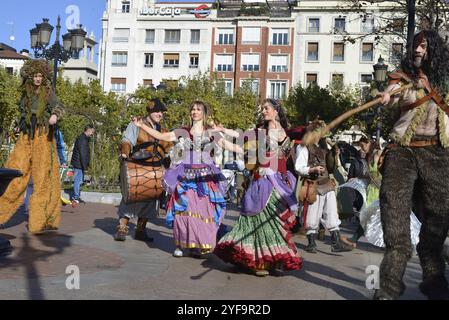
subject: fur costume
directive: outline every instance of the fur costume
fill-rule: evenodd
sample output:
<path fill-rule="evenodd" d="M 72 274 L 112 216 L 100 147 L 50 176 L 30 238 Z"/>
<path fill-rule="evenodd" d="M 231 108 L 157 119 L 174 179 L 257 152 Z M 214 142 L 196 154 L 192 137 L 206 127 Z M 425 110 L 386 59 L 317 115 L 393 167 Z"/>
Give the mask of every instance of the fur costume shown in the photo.
<path fill-rule="evenodd" d="M 412 247 L 410 235 L 410 214 L 413 204 L 422 211 L 421 222 L 422 223 L 417 250 L 423 272 L 420 290 L 430 299 L 449 299 L 448 283 L 445 277 L 445 264 L 442 254 L 443 244 L 447 236 L 449 227 L 449 145 L 448 141 L 449 121 L 447 114 L 442 110 L 446 107 L 439 97 L 432 96 L 432 92 L 438 92 L 438 95 L 444 96 L 449 92 L 447 75 L 449 70 L 449 51 L 438 34 L 433 31 L 427 30 L 415 35 L 415 50 L 420 50 L 424 37 L 430 53 L 426 52 L 430 58 L 422 60 L 422 65 L 414 64 L 415 54 L 407 56 L 402 63 L 408 79 L 394 74 L 387 92 L 401 81 L 413 81 L 414 87 L 402 93 L 400 98 L 394 98 L 401 111 L 400 115 L 394 126 L 391 137 L 393 142 L 388 149 L 381 172 L 383 176 L 380 192 L 380 201 L 381 219 L 386 249 L 380 268 L 380 289 L 375 292 L 374 299 L 396 299 L 404 292 L 405 286 L 402 280 L 409 259 L 412 253 Z M 429 95 L 429 100 L 423 103 L 413 103 L 425 95 Z M 429 131 L 427 135 L 422 134 Z"/>
<path fill-rule="evenodd" d="M 28 60 L 20 72 L 23 78 L 23 95 L 20 104 L 21 117 L 19 122 L 21 131 L 20 136 L 11 155 L 6 163 L 6 167 L 20 170 L 24 175 L 14 180 L 0 199 L 0 224 L 7 222 L 23 202 L 29 179 L 33 178 L 34 190 L 30 198 L 29 219 L 28 230 L 33 233 L 40 233 L 49 229 L 57 229 L 60 221 L 60 195 L 61 189 L 60 185 L 58 155 L 54 135 L 54 128 L 47 123 L 52 114 L 57 115 L 59 121 L 64 109 L 57 99 L 51 87 L 51 71 L 48 63 L 42 60 Z M 33 81 L 33 76 L 40 72 L 44 77 L 38 95 L 35 94 L 35 87 Z"/>

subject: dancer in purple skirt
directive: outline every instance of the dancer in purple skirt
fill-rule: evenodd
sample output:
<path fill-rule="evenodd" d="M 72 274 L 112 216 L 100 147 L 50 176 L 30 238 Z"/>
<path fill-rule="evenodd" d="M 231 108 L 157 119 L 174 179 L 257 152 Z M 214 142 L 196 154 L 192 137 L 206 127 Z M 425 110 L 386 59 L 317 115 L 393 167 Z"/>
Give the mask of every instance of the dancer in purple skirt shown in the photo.
<path fill-rule="evenodd" d="M 166 223 L 173 227 L 173 231 L 176 248 L 173 254 L 176 258 L 184 255 L 183 249 L 190 249 L 191 254 L 196 257 L 211 252 L 216 244 L 216 237 L 218 229 L 226 210 L 226 202 L 224 198 L 224 185 L 227 181 L 214 163 L 211 153 L 216 146 L 238 153 L 243 153 L 243 149 L 208 130 L 207 121 L 211 115 L 208 107 L 203 101 L 194 101 L 190 106 L 190 126 L 165 133 L 161 133 L 145 125 L 142 121 L 135 119 L 134 123 L 158 140 L 175 142 L 173 161 L 175 166 L 165 171 L 164 180 L 164 187 L 170 195 L 167 205 Z"/>

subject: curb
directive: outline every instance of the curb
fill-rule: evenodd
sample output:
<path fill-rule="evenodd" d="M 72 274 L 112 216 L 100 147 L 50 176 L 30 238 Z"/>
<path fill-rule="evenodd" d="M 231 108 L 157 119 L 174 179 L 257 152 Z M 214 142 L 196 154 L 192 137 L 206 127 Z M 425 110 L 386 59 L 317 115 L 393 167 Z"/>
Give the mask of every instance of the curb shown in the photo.
<path fill-rule="evenodd" d="M 111 193 L 89 192 L 81 192 L 81 199 L 87 202 L 88 203 L 99 203 L 106 204 L 119 205 L 121 201 L 122 197 L 121 193 Z M 61 192 L 61 196 L 67 198 L 65 199 L 70 199 L 70 194 L 62 190 Z"/>

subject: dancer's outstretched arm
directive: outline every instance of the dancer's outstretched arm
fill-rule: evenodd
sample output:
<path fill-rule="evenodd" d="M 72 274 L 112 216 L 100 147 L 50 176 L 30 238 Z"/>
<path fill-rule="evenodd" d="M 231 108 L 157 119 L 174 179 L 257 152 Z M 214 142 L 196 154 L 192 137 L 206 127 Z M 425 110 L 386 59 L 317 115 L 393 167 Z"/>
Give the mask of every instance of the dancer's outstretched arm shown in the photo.
<path fill-rule="evenodd" d="M 173 142 L 177 140 L 174 132 L 168 132 L 162 133 L 150 127 L 144 123 L 141 119 L 137 118 L 133 118 L 133 122 L 137 127 L 141 128 L 156 139 L 164 141 Z"/>

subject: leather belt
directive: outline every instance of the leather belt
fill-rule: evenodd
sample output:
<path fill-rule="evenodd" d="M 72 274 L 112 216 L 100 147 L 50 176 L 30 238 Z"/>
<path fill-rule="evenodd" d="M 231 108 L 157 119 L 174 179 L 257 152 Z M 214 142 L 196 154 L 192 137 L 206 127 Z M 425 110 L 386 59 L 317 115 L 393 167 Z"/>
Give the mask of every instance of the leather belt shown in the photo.
<path fill-rule="evenodd" d="M 435 145 L 439 145 L 440 143 L 439 137 L 432 137 L 431 139 L 419 140 L 412 140 L 408 146 L 409 147 L 425 147 Z M 394 148 L 399 146 L 399 145 L 395 143 L 391 143 L 387 146 L 390 148 Z"/>

